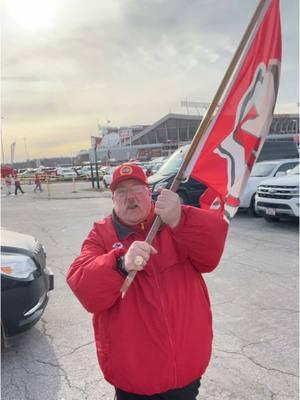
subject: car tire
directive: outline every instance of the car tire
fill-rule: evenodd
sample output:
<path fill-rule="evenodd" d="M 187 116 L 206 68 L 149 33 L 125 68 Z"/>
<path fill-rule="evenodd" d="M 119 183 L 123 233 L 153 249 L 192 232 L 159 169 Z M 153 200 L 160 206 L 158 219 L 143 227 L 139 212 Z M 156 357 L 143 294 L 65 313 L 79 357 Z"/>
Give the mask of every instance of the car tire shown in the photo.
<path fill-rule="evenodd" d="M 265 215 L 264 218 L 267 222 L 279 222 L 280 218 L 275 216 L 269 216 Z"/>
<path fill-rule="evenodd" d="M 248 214 L 253 217 L 257 218 L 261 216 L 256 212 L 255 207 L 255 193 L 252 197 L 250 204 L 250 206 L 248 210 Z"/>

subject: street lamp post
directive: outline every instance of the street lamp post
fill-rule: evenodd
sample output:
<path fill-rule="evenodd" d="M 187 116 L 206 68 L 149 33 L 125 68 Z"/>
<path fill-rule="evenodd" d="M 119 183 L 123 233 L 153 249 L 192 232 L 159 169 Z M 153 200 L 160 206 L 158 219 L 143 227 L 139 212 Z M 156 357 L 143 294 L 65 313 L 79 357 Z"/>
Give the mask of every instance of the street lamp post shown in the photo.
<path fill-rule="evenodd" d="M 95 145 L 94 149 L 95 161 L 96 177 L 97 184 L 97 188 L 100 189 L 99 178 L 98 168 L 97 153 L 97 145 Z"/>

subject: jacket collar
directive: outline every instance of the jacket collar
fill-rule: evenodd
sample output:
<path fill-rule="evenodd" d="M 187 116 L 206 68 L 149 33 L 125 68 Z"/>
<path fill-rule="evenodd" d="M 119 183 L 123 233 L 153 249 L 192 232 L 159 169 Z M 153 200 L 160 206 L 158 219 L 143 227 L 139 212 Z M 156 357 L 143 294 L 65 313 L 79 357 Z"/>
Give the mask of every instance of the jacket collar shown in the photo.
<path fill-rule="evenodd" d="M 134 230 L 129 226 L 122 224 L 122 223 L 117 216 L 114 210 L 113 209 L 112 216 L 112 221 L 113 225 L 117 232 L 118 236 L 120 239 L 124 239 L 134 233 Z"/>
<path fill-rule="evenodd" d="M 112 216 L 112 221 L 113 225 L 117 232 L 118 236 L 121 240 L 124 239 L 132 234 L 140 232 L 148 232 L 154 220 L 155 216 L 154 210 L 154 206 L 153 203 L 149 214 L 146 220 L 136 225 L 130 226 L 132 225 L 127 225 L 122 222 L 117 215 L 113 209 Z"/>

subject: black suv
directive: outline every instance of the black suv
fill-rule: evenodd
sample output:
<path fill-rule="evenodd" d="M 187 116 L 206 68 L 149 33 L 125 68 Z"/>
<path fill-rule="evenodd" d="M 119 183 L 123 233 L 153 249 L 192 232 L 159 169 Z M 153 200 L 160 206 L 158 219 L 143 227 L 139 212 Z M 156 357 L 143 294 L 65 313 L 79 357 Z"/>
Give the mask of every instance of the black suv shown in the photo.
<path fill-rule="evenodd" d="M 40 319 L 48 302 L 48 292 L 54 289 L 54 278 L 52 273 L 46 266 L 46 254 L 41 243 L 31 236 L 1 229 L 1 343 L 5 344 L 6 339 L 30 328 Z"/>
<path fill-rule="evenodd" d="M 156 200 L 159 193 L 157 189 L 164 188 L 170 188 L 171 184 L 180 168 L 187 150 L 188 152 L 189 145 L 185 145 L 174 152 L 171 157 L 166 160 L 166 161 L 156 173 L 148 178 L 149 187 L 151 188 L 152 192 L 152 196 L 153 200 Z M 181 183 L 177 191 L 179 197 L 182 204 L 186 204 L 194 206 L 199 208 L 199 199 L 207 187 L 203 184 L 197 181 L 190 177 L 188 180 Z"/>

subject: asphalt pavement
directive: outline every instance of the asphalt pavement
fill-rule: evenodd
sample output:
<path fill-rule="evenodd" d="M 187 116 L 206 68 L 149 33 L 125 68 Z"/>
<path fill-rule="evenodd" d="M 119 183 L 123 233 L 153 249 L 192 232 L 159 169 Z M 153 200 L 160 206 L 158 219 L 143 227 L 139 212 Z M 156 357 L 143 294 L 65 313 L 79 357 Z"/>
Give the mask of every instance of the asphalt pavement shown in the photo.
<path fill-rule="evenodd" d="M 222 260 L 218 268 L 212 273 L 205 275 L 211 298 L 214 320 L 214 347 L 210 365 L 202 381 L 199 400 L 298 400 L 298 338 L 299 334 L 298 293 L 299 282 L 298 261 L 298 224 L 288 221 L 269 223 L 260 218 L 252 218 L 245 214 L 238 214 L 231 223 L 228 239 Z M 24 185 L 25 195 L 2 197 L 2 227 L 36 236 L 46 247 L 48 264 L 55 275 L 55 288 L 50 297 L 49 303 L 41 321 L 28 332 L 13 339 L 9 348 L 2 350 L 2 398 L 6 400 L 112 400 L 114 391 L 110 384 L 105 381 L 98 366 L 94 342 L 91 317 L 82 307 L 66 285 L 65 278 L 69 265 L 79 253 L 81 244 L 95 221 L 110 213 L 112 206 L 110 192 L 103 189 L 99 191 L 92 190 L 90 182 L 77 182 L 75 192 L 72 182 L 51 184 L 51 192 L 33 193 L 33 185 Z"/>

